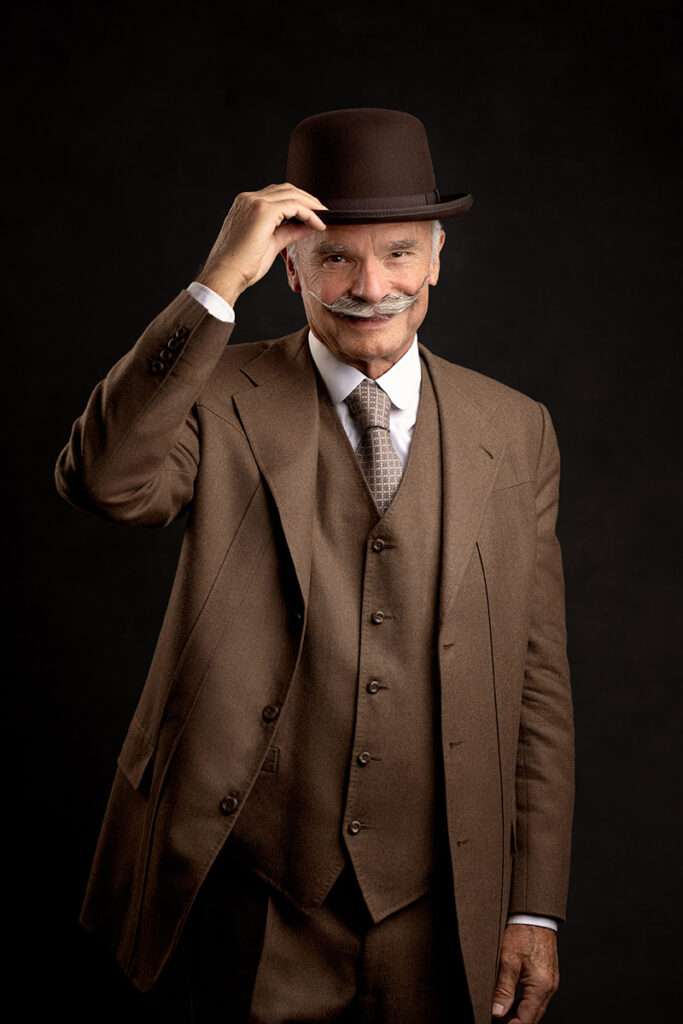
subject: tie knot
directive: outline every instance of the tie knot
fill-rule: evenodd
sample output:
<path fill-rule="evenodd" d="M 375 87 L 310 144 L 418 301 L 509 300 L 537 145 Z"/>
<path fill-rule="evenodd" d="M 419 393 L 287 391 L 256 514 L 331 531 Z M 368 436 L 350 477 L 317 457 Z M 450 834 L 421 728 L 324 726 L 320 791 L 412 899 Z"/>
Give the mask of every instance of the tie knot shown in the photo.
<path fill-rule="evenodd" d="M 367 428 L 373 426 L 389 429 L 391 400 L 376 382 L 364 378 L 352 391 L 345 400 L 352 416 L 364 434 Z"/>

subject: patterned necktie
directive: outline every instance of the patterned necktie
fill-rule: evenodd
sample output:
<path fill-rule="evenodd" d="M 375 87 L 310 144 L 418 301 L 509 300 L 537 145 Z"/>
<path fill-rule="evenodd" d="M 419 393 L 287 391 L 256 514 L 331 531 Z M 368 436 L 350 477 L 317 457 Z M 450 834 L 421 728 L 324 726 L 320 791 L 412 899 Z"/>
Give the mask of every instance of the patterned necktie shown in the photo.
<path fill-rule="evenodd" d="M 373 381 L 364 378 L 345 399 L 351 414 L 361 430 L 361 439 L 355 451 L 364 475 L 379 511 L 383 513 L 389 505 L 399 485 L 403 470 L 401 461 L 392 443 L 389 429 L 390 397 Z"/>

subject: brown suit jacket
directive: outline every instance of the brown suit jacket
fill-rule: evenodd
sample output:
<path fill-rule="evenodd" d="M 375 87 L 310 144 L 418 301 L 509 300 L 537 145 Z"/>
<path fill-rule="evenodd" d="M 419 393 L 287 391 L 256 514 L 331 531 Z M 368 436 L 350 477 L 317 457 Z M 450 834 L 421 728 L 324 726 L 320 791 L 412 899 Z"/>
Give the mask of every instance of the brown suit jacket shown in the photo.
<path fill-rule="evenodd" d="M 151 989 L 180 934 L 197 892 L 255 782 L 276 726 L 263 720 L 262 709 L 285 694 L 296 666 L 306 621 L 318 437 L 318 408 L 313 367 L 305 352 L 308 326 L 274 340 L 226 346 L 234 325 L 217 321 L 183 288 L 95 388 L 56 463 L 58 493 L 77 507 L 129 525 L 166 526 L 184 510 L 189 511 L 176 577 L 145 685 L 123 742 L 81 912 L 81 925 L 102 934 L 139 990 Z M 502 384 L 437 356 L 420 344 L 433 376 L 442 432 L 444 502 L 438 636 L 443 759 L 448 830 L 462 951 L 477 1021 L 487 1022 L 506 914 L 525 911 L 565 918 L 574 794 L 573 719 L 566 645 L 562 558 L 555 532 L 559 486 L 559 451 L 546 406 Z M 477 599 L 484 585 L 488 601 L 485 622 Z"/>

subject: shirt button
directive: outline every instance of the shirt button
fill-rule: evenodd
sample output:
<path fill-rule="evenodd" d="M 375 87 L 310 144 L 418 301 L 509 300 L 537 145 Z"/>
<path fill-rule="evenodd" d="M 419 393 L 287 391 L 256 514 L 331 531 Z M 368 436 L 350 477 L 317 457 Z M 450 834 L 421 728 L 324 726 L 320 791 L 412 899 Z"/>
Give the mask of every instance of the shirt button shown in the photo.
<path fill-rule="evenodd" d="M 368 764 L 371 759 L 371 754 L 367 751 L 363 751 L 362 753 L 358 754 L 357 759 L 358 764 L 363 766 Z"/>
<path fill-rule="evenodd" d="M 376 624 L 380 624 L 384 621 L 385 615 L 384 611 L 379 610 L 372 613 L 371 617 L 371 621 Z"/>
<path fill-rule="evenodd" d="M 367 684 L 366 689 L 368 693 L 374 694 L 378 692 L 380 688 L 379 682 L 376 680 L 372 680 Z"/>
<path fill-rule="evenodd" d="M 358 834 L 361 829 L 361 823 L 357 820 L 352 820 L 349 824 L 347 829 L 350 834 L 354 835 Z"/>
<path fill-rule="evenodd" d="M 219 808 L 222 814 L 229 815 L 235 812 L 239 804 L 239 799 L 237 795 L 232 794 L 220 800 Z"/>
<path fill-rule="evenodd" d="M 385 541 L 381 538 L 375 538 L 372 543 L 372 549 L 377 552 L 379 552 L 383 550 L 385 546 Z"/>
<path fill-rule="evenodd" d="M 263 708 L 262 713 L 262 717 L 265 721 L 270 722 L 274 721 L 278 716 L 280 712 L 279 706 L 272 704 L 268 704 Z"/>

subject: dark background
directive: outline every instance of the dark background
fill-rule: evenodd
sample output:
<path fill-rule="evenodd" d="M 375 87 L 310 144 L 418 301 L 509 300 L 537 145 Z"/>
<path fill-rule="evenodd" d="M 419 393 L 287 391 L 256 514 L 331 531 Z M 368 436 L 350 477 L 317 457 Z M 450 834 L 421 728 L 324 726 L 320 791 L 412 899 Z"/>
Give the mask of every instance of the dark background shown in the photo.
<path fill-rule="evenodd" d="M 108 1020 L 135 1013 L 128 985 L 106 954 L 77 925 L 77 915 L 119 748 L 145 677 L 172 581 L 184 523 L 162 530 L 128 529 L 76 512 L 56 495 L 53 464 L 93 386 L 199 269 L 237 192 L 283 180 L 289 131 L 302 118 L 325 109 L 369 105 L 409 110 L 427 125 L 440 191 L 473 191 L 476 204 L 467 216 L 448 221 L 440 278 L 418 337 L 435 352 L 503 381 L 548 404 L 559 436 L 563 467 L 559 532 L 564 552 L 577 730 L 577 793 L 573 871 L 568 920 L 560 932 L 561 988 L 545 1018 L 553 1023 L 675 1020 L 680 974 L 681 675 L 679 653 L 681 483 L 678 438 L 681 191 L 681 35 L 674 3 L 503 8 L 326 4 L 316 8 L 140 5 L 125 2 L 104 13 L 86 4 L 26 4 L 9 12 L 2 65 L 11 77 L 5 94 L 5 254 L 2 376 L 10 418 L 4 446 L 8 623 L 18 656 L 6 684 L 17 708 L 6 737 L 16 744 L 6 781 L 6 936 L 14 951 L 6 992 L 21 992 L 26 1019 L 66 1009 L 72 1021 Z M 239 298 L 233 342 L 282 335 L 306 322 L 300 298 L 289 291 L 279 259 L 265 279 Z"/>

